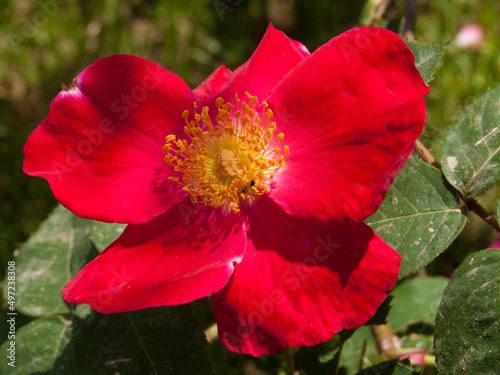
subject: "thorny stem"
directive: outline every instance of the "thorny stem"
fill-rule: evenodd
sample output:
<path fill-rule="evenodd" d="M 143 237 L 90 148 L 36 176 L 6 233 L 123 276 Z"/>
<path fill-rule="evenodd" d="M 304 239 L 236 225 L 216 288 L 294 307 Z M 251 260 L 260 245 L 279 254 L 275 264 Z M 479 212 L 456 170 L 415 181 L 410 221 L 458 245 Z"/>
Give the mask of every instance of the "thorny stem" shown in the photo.
<path fill-rule="evenodd" d="M 433 155 L 430 152 L 422 143 L 420 140 L 417 140 L 415 144 L 415 149 L 416 151 L 423 160 L 427 163 L 441 170 L 441 166 L 439 162 L 437 162 Z"/>
<path fill-rule="evenodd" d="M 378 350 L 381 355 L 401 349 L 401 345 L 399 341 L 392 328 L 391 324 L 388 322 L 383 325 L 371 325 L 371 329 L 374 335 L 377 344 Z"/>
<path fill-rule="evenodd" d="M 472 197 L 463 198 L 467 210 L 471 211 L 481 218 L 498 232 L 500 233 L 500 226 L 496 218 L 490 213 L 473 198 Z"/>
<path fill-rule="evenodd" d="M 378 359 L 373 363 L 377 363 L 398 358 L 409 358 L 410 355 L 416 351 L 421 351 L 421 349 L 413 348 L 407 348 L 403 349 L 401 343 L 403 341 L 396 336 L 389 322 L 383 325 L 372 325 L 371 329 L 377 344 L 379 355 Z M 435 357 L 426 353 L 424 359 L 426 367 L 435 367 Z"/>
<path fill-rule="evenodd" d="M 456 193 L 460 196 L 467 210 L 473 212 L 482 219 L 494 229 L 500 233 L 500 226 L 496 218 L 482 206 L 472 197 L 464 197 L 461 192 L 455 189 Z M 418 140 L 417 140 L 415 145 L 415 149 L 423 161 L 437 168 L 442 172 L 440 164 L 436 160 L 426 147 Z"/>

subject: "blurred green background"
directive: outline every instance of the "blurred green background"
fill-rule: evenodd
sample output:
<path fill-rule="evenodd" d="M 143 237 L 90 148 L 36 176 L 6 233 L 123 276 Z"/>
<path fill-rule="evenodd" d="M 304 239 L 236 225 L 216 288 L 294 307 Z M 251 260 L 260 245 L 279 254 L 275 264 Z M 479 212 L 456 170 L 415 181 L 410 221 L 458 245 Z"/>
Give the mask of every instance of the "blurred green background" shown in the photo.
<path fill-rule="evenodd" d="M 132 54 L 154 61 L 180 76 L 193 88 L 201 82 L 221 63 L 233 70 L 246 61 L 258 44 L 270 22 L 307 46 L 311 52 L 336 35 L 363 22 L 371 22 L 399 31 L 404 13 L 404 1 L 391 1 L 385 12 L 367 21 L 376 1 L 352 0 L 346 1 L 316 0 L 170 0 L 85 1 L 69 0 L 1 0 L 0 5 L 0 250 L 1 277 L 14 250 L 34 231 L 56 203 L 46 180 L 25 176 L 22 171 L 23 156 L 22 149 L 29 134 L 48 114 L 50 102 L 59 92 L 61 83 L 68 83 L 84 68 L 101 57 L 119 53 Z M 500 1 L 493 0 L 419 0 L 415 36 L 420 42 L 435 43 L 451 42 L 444 57 L 442 66 L 431 83 L 431 92 L 427 98 L 428 108 L 427 126 L 422 139 L 437 157 L 440 141 L 461 112 L 477 97 L 500 82 Z M 458 265 L 467 253 L 486 247 L 495 238 L 491 230 L 471 215 L 471 222 L 453 246 L 430 267 L 431 272 L 444 274 Z M 475 24 L 484 30 L 484 41 L 476 46 L 460 47 L 454 38 L 462 27 L 468 24 Z M 493 210 L 498 191 L 493 190 L 480 199 L 488 210 Z"/>
<path fill-rule="evenodd" d="M 223 64 L 233 69 L 246 61 L 256 47 L 270 22 L 304 44 L 312 51 L 336 35 L 359 24 L 371 7 L 363 0 L 336 1 L 276 0 L 130 0 L 126 1 L 26 0 L 3 0 L 0 4 L 0 256 L 2 265 L 11 258 L 13 250 L 35 229 L 56 203 L 45 180 L 28 177 L 22 173 L 22 148 L 29 134 L 48 114 L 50 102 L 58 93 L 61 83 L 68 83 L 84 68 L 101 57 L 119 53 L 133 54 L 152 60 L 180 76 L 193 88 L 201 82 L 218 66 Z M 437 156 L 440 140 L 461 111 L 475 98 L 500 82 L 500 2 L 493 0 L 419 0 L 417 11 L 416 38 L 421 42 L 442 43 L 452 40 L 443 61 L 443 66 L 431 84 L 432 91 L 428 98 L 428 127 L 422 138 Z M 485 33 L 484 43 L 478 47 L 460 48 L 452 39 L 464 25 L 472 23 L 481 26 Z M 386 25 L 398 32 L 404 12 L 404 1 L 390 1 L 390 5 L 375 23 Z M 480 249 L 490 240 L 490 236 L 473 230 L 469 244 Z"/>

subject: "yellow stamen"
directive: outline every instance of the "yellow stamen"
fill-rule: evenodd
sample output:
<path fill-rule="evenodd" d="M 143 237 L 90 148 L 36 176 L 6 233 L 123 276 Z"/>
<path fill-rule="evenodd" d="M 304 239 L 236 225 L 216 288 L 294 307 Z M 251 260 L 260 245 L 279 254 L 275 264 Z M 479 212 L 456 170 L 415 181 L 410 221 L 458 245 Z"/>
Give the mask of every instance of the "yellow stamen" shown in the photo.
<path fill-rule="evenodd" d="M 170 180 L 180 184 L 186 192 L 189 192 L 192 203 L 201 203 L 216 208 L 222 206 L 236 213 L 240 211 L 240 200 L 250 199 L 255 201 L 255 195 L 264 195 L 269 188 L 270 181 L 278 170 L 285 167 L 284 156 L 291 153 L 287 145 L 282 146 L 284 153 L 278 146 L 283 142 L 284 133 L 275 135 L 276 123 L 271 121 L 273 114 L 265 102 L 259 102 L 256 96 L 246 93 L 245 101 L 241 100 L 235 94 L 235 105 L 218 98 L 215 103 L 218 111 L 215 124 L 211 119 L 208 107 L 203 107 L 200 112 L 195 102 L 193 120 L 189 121 L 190 113 L 186 109 L 180 117 L 186 121 L 184 132 L 189 139 L 176 139 L 175 135 L 168 135 L 162 151 L 166 154 L 164 160 L 166 164 L 172 166 L 174 170 L 183 174 L 181 179 L 171 176 Z"/>

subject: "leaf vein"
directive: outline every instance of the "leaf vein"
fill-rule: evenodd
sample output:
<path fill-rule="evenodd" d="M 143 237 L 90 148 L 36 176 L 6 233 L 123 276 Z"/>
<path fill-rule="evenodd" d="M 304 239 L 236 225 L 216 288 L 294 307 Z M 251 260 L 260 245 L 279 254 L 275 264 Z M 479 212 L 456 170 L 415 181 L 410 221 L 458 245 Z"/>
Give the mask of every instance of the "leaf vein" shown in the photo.
<path fill-rule="evenodd" d="M 368 222 L 369 225 L 374 224 L 378 224 L 384 222 L 398 220 L 406 219 L 420 216 L 425 215 L 430 215 L 443 213 L 445 214 L 453 212 L 457 212 L 459 213 L 462 211 L 459 209 L 446 209 L 448 210 L 430 211 L 422 212 L 418 212 L 406 215 L 400 216 L 396 216 L 371 222 Z"/>

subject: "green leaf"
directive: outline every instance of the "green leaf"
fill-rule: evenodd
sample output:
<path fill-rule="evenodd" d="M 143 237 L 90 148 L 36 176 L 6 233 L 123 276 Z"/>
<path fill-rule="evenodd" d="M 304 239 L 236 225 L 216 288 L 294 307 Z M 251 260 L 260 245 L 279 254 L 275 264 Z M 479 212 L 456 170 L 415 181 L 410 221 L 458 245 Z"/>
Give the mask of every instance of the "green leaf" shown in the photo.
<path fill-rule="evenodd" d="M 181 374 L 192 375 L 213 373 L 206 349 L 207 342 L 189 305 L 153 308 L 127 313 L 103 315 L 90 309 L 85 305 L 77 307 L 72 323 L 59 316 L 38 319 L 20 328 L 16 334 L 16 371 L 12 372 L 5 360 L 0 361 L 0 374 L 28 374 L 44 372 L 45 375 L 108 374 Z M 2 347 L 2 353 L 8 353 L 10 339 Z M 10 371 L 1 371 L 5 368 Z"/>
<path fill-rule="evenodd" d="M 430 82 L 433 78 L 434 73 L 436 72 L 439 66 L 440 61 L 449 43 L 441 44 L 437 45 L 423 44 L 415 41 L 407 42 L 407 44 L 415 57 L 415 65 L 419 71 L 425 83 Z"/>
<path fill-rule="evenodd" d="M 455 374 L 459 373 L 476 374 L 498 374 L 500 370 L 500 265 L 500 249 L 488 249 L 474 254 L 465 260 L 454 273 L 445 291 L 437 314 L 435 334 L 436 362 L 439 374 Z"/>
<path fill-rule="evenodd" d="M 75 366 L 81 374 L 136 374 L 140 373 L 149 374 L 209 374 L 213 372 L 206 349 L 207 343 L 189 304 L 181 306 L 152 308 L 126 313 L 104 315 L 93 311 L 89 316 L 75 320 L 77 334 L 72 343 Z"/>
<path fill-rule="evenodd" d="M 2 354 L 2 359 L 0 362 L 0 374 L 23 375 L 42 372 L 52 369 L 68 343 L 70 339 L 71 329 L 71 322 L 66 320 L 59 316 L 54 316 L 45 318 L 38 319 L 20 328 L 15 335 L 15 339 L 6 341 L 0 349 Z M 10 359 L 5 357 L 5 353 L 9 353 L 11 342 L 15 342 L 15 367 L 8 366 Z M 68 375 L 74 373 L 67 365 L 67 371 L 61 372 Z"/>
<path fill-rule="evenodd" d="M 460 209 L 454 193 L 446 183 L 438 170 L 417 159 L 410 158 L 404 168 L 396 178 L 384 201 L 377 212 L 366 220 L 367 224 L 392 247 L 399 252 L 402 258 L 400 273 L 400 279 L 418 270 L 429 263 L 438 255 L 447 248 L 462 230 L 466 222 L 466 216 Z"/>
<path fill-rule="evenodd" d="M 92 242 L 98 250 L 100 253 L 122 234 L 127 224 L 113 224 L 95 221 L 90 238 Z"/>
<path fill-rule="evenodd" d="M 455 187 L 465 196 L 477 196 L 490 188 L 500 180 L 500 85 L 474 101 L 459 117 L 454 125 L 449 131 L 442 147 L 441 158 L 443 172 L 450 183 Z"/>
<path fill-rule="evenodd" d="M 393 295 L 392 307 L 389 313 L 389 320 L 394 330 L 398 331 L 403 329 L 414 323 L 423 322 L 433 324 L 443 292 L 449 281 L 442 277 L 426 277 L 424 278 L 414 278 L 403 282 L 395 288 L 391 294 Z"/>
<path fill-rule="evenodd" d="M 92 221 L 79 218 L 63 207 L 59 205 L 48 218 L 21 248 L 15 259 L 16 263 L 16 309 L 29 316 L 41 316 L 69 312 L 69 308 L 62 300 L 61 289 L 76 273 L 86 262 L 91 249 L 91 244 L 88 238 L 92 227 Z"/>
<path fill-rule="evenodd" d="M 343 345 L 341 354 L 339 367 L 344 369 L 344 373 L 353 374 L 362 369 L 368 363 L 372 363 L 379 355 L 376 343 L 370 327 L 366 326 L 362 326 L 354 332 L 354 333 Z"/>

